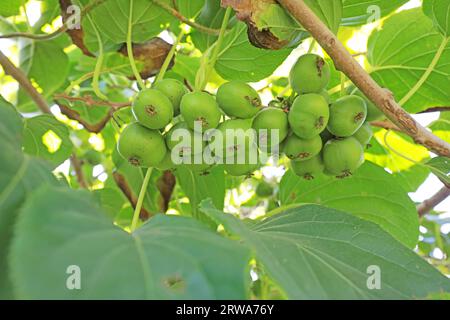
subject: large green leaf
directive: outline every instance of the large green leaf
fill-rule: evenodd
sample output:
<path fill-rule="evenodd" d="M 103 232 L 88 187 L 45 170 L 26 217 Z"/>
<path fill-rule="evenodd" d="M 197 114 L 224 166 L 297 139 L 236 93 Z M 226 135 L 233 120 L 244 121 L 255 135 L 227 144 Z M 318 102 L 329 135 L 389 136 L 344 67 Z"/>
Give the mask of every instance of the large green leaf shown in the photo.
<path fill-rule="evenodd" d="M 202 9 L 200 13 L 196 19 L 196 22 L 202 25 L 215 29 L 220 29 L 223 19 L 225 15 L 225 9 L 221 7 L 220 1 L 212 0 L 206 0 Z M 202 51 L 206 50 L 217 40 L 217 36 L 203 33 L 197 30 L 193 29 L 191 33 L 192 40 L 196 48 Z"/>
<path fill-rule="evenodd" d="M 38 86 L 44 97 L 50 99 L 52 94 L 62 86 L 66 80 L 69 70 L 69 60 L 62 48 L 53 41 L 49 42 L 34 42 L 26 41 L 20 51 L 20 67 L 28 76 L 31 81 Z M 18 98 L 18 106 L 21 112 L 32 112 L 38 109 L 26 92 L 20 88 Z"/>
<path fill-rule="evenodd" d="M 4 17 L 7 17 L 17 15 L 20 13 L 20 8 L 22 4 L 22 0 L 9 0 L 7 1 L 2 1 L 0 4 L 0 15 Z"/>
<path fill-rule="evenodd" d="M 447 0 L 424 0 L 423 7 L 425 14 L 430 17 L 437 28 L 444 36 L 449 37 L 450 35 L 450 2 Z"/>
<path fill-rule="evenodd" d="M 292 171 L 288 171 L 284 176 L 280 184 L 280 200 L 283 205 L 298 203 L 315 203 L 349 212 L 359 217 L 376 223 L 408 247 L 412 248 L 417 244 L 419 224 L 417 211 L 414 204 L 397 181 L 381 168 L 367 161 L 364 166 L 360 168 L 354 176 L 346 179 L 337 179 L 324 176 L 311 181 L 307 181 L 296 176 Z"/>
<path fill-rule="evenodd" d="M 342 0 L 335 0 L 331 1 L 327 0 L 305 0 L 306 3 L 325 24 L 335 33 L 338 31 L 341 21 L 343 13 L 343 7 Z"/>
<path fill-rule="evenodd" d="M 215 67 L 220 76 L 227 80 L 239 80 L 247 82 L 257 82 L 269 76 L 280 66 L 290 53 L 291 49 L 284 49 L 275 51 L 256 48 L 250 44 L 247 34 L 247 27 L 244 23 L 240 22 L 228 32 L 224 38 L 223 45 L 220 52 L 218 60 Z"/>
<path fill-rule="evenodd" d="M 24 151 L 29 154 L 35 156 L 45 159 L 57 166 L 69 158 L 72 153 L 73 145 L 70 139 L 70 134 L 68 129 L 64 124 L 60 122 L 51 115 L 41 115 L 31 118 L 25 119 L 24 124 L 24 142 L 23 140 Z"/>
<path fill-rule="evenodd" d="M 166 78 L 174 78 L 180 80 L 182 83 L 185 79 L 191 84 L 195 83 L 196 73 L 200 66 L 200 57 L 195 57 L 178 54 L 175 59 L 175 63 L 171 70 L 166 73 Z"/>
<path fill-rule="evenodd" d="M 413 9 L 394 15 L 385 21 L 381 30 L 375 32 L 370 36 L 368 44 L 368 59 L 372 67 L 371 74 L 378 83 L 392 91 L 397 99 L 407 111 L 415 113 L 432 106 L 447 105 L 450 101 L 450 91 L 446 90 L 450 85 L 450 44 L 449 39 L 445 39 L 440 33 L 436 31 L 430 19 L 424 15 L 420 9 Z"/>
<path fill-rule="evenodd" d="M 115 226 L 87 192 L 75 192 L 71 190 L 51 188 L 44 188 L 36 193 L 26 204 L 17 223 L 10 261 L 13 271 L 12 277 L 18 298 L 35 299 L 242 299 L 246 297 L 248 272 L 249 252 L 243 246 L 219 236 L 192 219 L 173 216 L 156 216 L 131 235 Z M 68 275 L 65 270 L 74 264 L 81 269 L 81 290 L 68 290 L 66 286 Z"/>
<path fill-rule="evenodd" d="M 205 4 L 206 0 L 194 0 L 196 1 L 188 0 L 179 0 L 175 2 L 172 3 L 176 3 L 176 4 L 178 11 L 188 18 L 194 18 L 200 13 L 202 9 Z"/>
<path fill-rule="evenodd" d="M 13 228 L 19 209 L 23 204 L 27 197 L 31 195 L 38 187 L 44 184 L 56 184 L 56 181 L 52 175 L 48 166 L 42 162 L 25 155 L 21 151 L 22 129 L 22 122 L 18 113 L 7 103 L 2 99 L 0 99 L 0 150 L 0 190 L 0 299 L 9 299 L 13 297 L 9 278 L 9 272 L 7 266 L 7 257 L 9 253 L 9 245 L 13 232 Z"/>
<path fill-rule="evenodd" d="M 96 26 L 104 41 L 113 44 L 119 45 L 125 43 L 127 39 L 129 14 L 130 12 L 130 0 L 108 0 L 98 6 L 90 12 L 89 16 Z M 171 21 L 173 18 L 151 1 L 147 0 L 133 0 L 132 25 L 132 41 L 135 43 L 142 43 L 158 35 L 164 29 L 164 25 Z M 87 37 L 86 42 L 91 49 L 93 47 L 92 42 L 96 42 L 96 37 L 88 18 L 83 20 L 83 28 L 86 32 Z M 168 0 L 163 1 L 168 2 Z"/>
<path fill-rule="evenodd" d="M 261 263 L 268 274 L 281 288 L 290 299 L 404 299 L 425 298 L 430 293 L 450 290 L 449 280 L 416 254 L 398 242 L 375 224 L 336 210 L 315 205 L 308 205 L 284 210 L 280 213 L 261 222 L 247 225 L 233 216 L 217 210 L 209 203 L 204 203 L 202 210 L 219 223 L 229 232 L 239 237 L 244 244 L 253 249 L 257 262 Z M 380 270 L 380 289 L 369 289 L 370 277 L 374 269 Z"/>
<path fill-rule="evenodd" d="M 255 24 L 258 30 L 269 30 L 278 40 L 288 41 L 288 46 L 295 46 L 304 38 L 308 37 L 308 33 L 303 28 L 283 7 L 278 4 L 268 2 L 266 5 L 261 5 L 258 12 L 254 12 L 252 13 Z M 340 0 L 331 1 L 325 0 L 306 0 L 305 2 L 326 25 L 335 33 L 338 31 L 342 17 L 342 1 Z"/>
<path fill-rule="evenodd" d="M 449 159 L 445 157 L 435 157 L 427 162 L 426 164 L 435 175 L 439 178 L 446 183 L 450 185 L 450 159 Z"/>
<path fill-rule="evenodd" d="M 433 122 L 429 127 L 433 132 L 433 134 L 450 143 L 450 113 L 448 112 L 441 112 L 439 119 Z"/>
<path fill-rule="evenodd" d="M 343 0 L 344 8 L 344 15 L 342 23 L 345 25 L 361 25 L 366 24 L 369 22 L 374 22 L 375 19 L 381 18 L 392 12 L 410 0 L 367 0 L 363 1 L 359 0 Z M 374 14 L 377 14 L 380 13 L 380 17 L 375 17 Z"/>

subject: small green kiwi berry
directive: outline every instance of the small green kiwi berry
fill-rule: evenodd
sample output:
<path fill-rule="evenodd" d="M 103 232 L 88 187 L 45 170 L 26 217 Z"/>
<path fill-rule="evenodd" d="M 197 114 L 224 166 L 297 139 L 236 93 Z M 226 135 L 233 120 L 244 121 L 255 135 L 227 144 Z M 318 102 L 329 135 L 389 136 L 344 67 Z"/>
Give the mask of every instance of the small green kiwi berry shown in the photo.
<path fill-rule="evenodd" d="M 252 128 L 252 119 L 229 119 L 219 124 L 217 129 L 221 132 L 223 139 L 223 152 L 225 157 L 230 154 L 244 150 L 248 147 L 256 144 L 256 137 Z"/>
<path fill-rule="evenodd" d="M 330 68 L 326 61 L 320 56 L 313 54 L 307 54 L 302 56 L 301 56 L 291 70 L 289 77 L 291 85 L 294 91 L 300 94 L 315 93 L 319 93 L 326 88 L 330 80 Z"/>
<path fill-rule="evenodd" d="M 180 104 L 182 98 L 188 91 L 184 84 L 178 80 L 174 79 L 164 79 L 157 82 L 153 85 L 153 88 L 160 91 L 167 96 L 172 103 L 174 110 L 174 116 L 179 115 L 180 111 Z"/>
<path fill-rule="evenodd" d="M 285 142 L 283 147 L 283 151 L 289 159 L 293 160 L 302 161 L 308 160 L 314 157 L 319 154 L 323 146 L 321 137 L 318 135 L 310 139 L 302 139 L 293 134 L 287 138 Z"/>
<path fill-rule="evenodd" d="M 200 126 L 200 130 L 204 130 L 216 128 L 219 124 L 221 117 L 221 113 L 217 103 L 213 96 L 205 92 L 192 92 L 184 95 L 181 101 L 180 108 L 181 113 L 189 128 L 193 130 L 197 130 L 196 121 Z"/>
<path fill-rule="evenodd" d="M 229 175 L 234 176 L 245 176 L 249 175 L 260 167 L 260 164 L 258 154 L 258 149 L 254 146 L 246 147 L 245 154 L 237 154 L 233 157 L 229 157 L 225 159 L 223 165 L 225 170 Z"/>
<path fill-rule="evenodd" d="M 204 147 L 206 146 L 206 142 L 203 140 L 203 136 L 199 133 L 194 131 L 189 128 L 186 122 L 179 122 L 172 127 L 165 135 L 165 139 L 168 149 L 180 156 L 186 155 L 197 154 L 203 152 Z"/>
<path fill-rule="evenodd" d="M 325 168 L 321 155 L 319 154 L 312 158 L 305 161 L 291 161 L 290 166 L 294 173 L 298 176 L 307 180 L 313 180 L 319 176 L 323 173 Z"/>
<path fill-rule="evenodd" d="M 306 94 L 297 97 L 294 102 L 289 112 L 288 118 L 291 129 L 298 137 L 305 139 L 310 139 L 318 135 L 324 131 L 328 123 L 330 115 L 329 107 L 327 102 L 323 96 L 318 94 Z"/>
<path fill-rule="evenodd" d="M 257 92 L 250 86 L 246 83 L 241 81 L 231 81 L 220 86 L 217 92 L 216 98 L 219 106 L 227 116 L 237 118 L 246 119 L 251 118 L 261 109 L 262 105 L 261 100 Z"/>
<path fill-rule="evenodd" d="M 188 169 L 193 172 L 202 174 L 207 172 L 213 168 L 215 164 L 214 163 L 210 164 L 210 163 L 205 162 L 202 154 L 195 154 L 197 155 L 192 155 L 184 156 L 178 160 L 182 163 L 176 165 L 176 168 L 182 166 Z"/>
<path fill-rule="evenodd" d="M 352 175 L 364 162 L 364 151 L 362 146 L 356 138 L 352 137 L 331 140 L 326 143 L 323 149 L 323 158 L 325 169 L 328 174 L 332 174 L 340 178 L 344 178 Z"/>
<path fill-rule="evenodd" d="M 375 106 L 375 104 L 370 101 L 360 90 L 356 88 L 356 89 L 353 90 L 351 94 L 354 95 L 358 96 L 364 99 L 366 103 L 367 107 L 367 116 L 366 121 L 369 122 L 385 119 L 385 116 L 381 110 L 379 110 L 379 108 Z"/>
<path fill-rule="evenodd" d="M 348 137 L 353 135 L 362 125 L 365 121 L 367 116 L 367 109 L 366 102 L 361 97 L 355 96 L 345 96 L 334 102 L 330 107 L 330 118 L 327 129 L 333 134 L 338 137 Z"/>
<path fill-rule="evenodd" d="M 373 131 L 369 123 L 366 123 L 361 126 L 361 128 L 352 136 L 355 138 L 360 142 L 363 147 L 366 147 L 370 142 L 373 136 Z"/>
<path fill-rule="evenodd" d="M 118 153 L 133 166 L 143 167 L 147 168 L 156 166 L 163 160 L 167 152 L 167 148 L 164 140 L 159 131 L 149 129 L 137 123 L 132 123 L 125 128 L 120 135 L 117 145 Z"/>
<path fill-rule="evenodd" d="M 161 129 L 168 125 L 173 118 L 174 112 L 172 102 L 160 91 L 152 89 L 146 89 L 139 92 L 132 103 L 132 111 L 137 121 L 142 125 L 150 129 Z"/>
<path fill-rule="evenodd" d="M 256 132 L 257 138 L 257 142 L 261 150 L 265 152 L 269 152 L 275 147 L 283 142 L 286 138 L 289 132 L 288 116 L 284 110 L 272 107 L 270 107 L 262 110 L 257 114 L 253 120 L 252 127 Z"/>

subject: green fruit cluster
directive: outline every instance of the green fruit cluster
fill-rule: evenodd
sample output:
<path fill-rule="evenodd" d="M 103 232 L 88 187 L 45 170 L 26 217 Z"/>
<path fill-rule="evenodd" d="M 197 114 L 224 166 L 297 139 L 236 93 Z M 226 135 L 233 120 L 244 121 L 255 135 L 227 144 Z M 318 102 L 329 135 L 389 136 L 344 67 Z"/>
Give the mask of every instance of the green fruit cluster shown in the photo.
<path fill-rule="evenodd" d="M 208 158 L 204 155 L 212 143 L 202 135 L 212 130 L 216 130 L 226 136 L 228 130 L 247 130 L 252 129 L 252 119 L 262 108 L 261 100 L 257 92 L 250 86 L 244 82 L 234 81 L 223 84 L 219 89 L 216 96 L 203 92 L 189 92 L 185 86 L 180 81 L 172 79 L 165 79 L 156 83 L 152 88 L 140 91 L 133 99 L 132 110 L 136 122 L 129 124 L 120 135 L 118 143 L 118 153 L 132 165 L 142 167 L 153 167 L 163 170 L 170 170 L 182 165 L 196 172 L 203 173 L 209 170 L 217 163 L 223 164 L 226 171 L 231 175 L 239 176 L 250 174 L 260 166 L 249 154 L 258 154 L 257 141 L 250 136 L 245 138 L 243 142 L 239 139 L 228 144 L 224 143 L 221 154 L 213 154 Z M 238 151 L 244 150 L 246 156 L 242 159 L 238 159 Z M 183 140 L 180 132 L 189 136 L 188 140 Z M 175 163 L 173 155 L 180 160 Z M 185 145 L 182 141 L 191 141 Z M 287 118 L 286 120 L 286 136 L 287 134 Z"/>
<path fill-rule="evenodd" d="M 363 96 L 355 94 L 332 101 L 325 91 L 330 79 L 330 69 L 327 63 L 322 57 L 312 54 L 306 54 L 299 59 L 290 72 L 290 80 L 291 86 L 297 95 L 290 108 L 288 118 L 291 133 L 283 143 L 283 151 L 290 160 L 290 167 L 297 175 L 305 179 L 310 180 L 322 174 L 344 178 L 353 174 L 364 163 L 364 150 L 371 140 L 373 133 L 367 119 L 368 115 L 368 100 Z"/>
<path fill-rule="evenodd" d="M 322 57 L 312 54 L 307 54 L 299 58 L 290 73 L 289 78 L 291 86 L 295 93 L 289 100 L 277 101 L 264 108 L 258 94 L 249 84 L 239 81 L 227 82 L 220 86 L 215 96 L 205 92 L 189 92 L 182 82 L 172 79 L 165 79 L 158 82 L 150 89 L 143 90 L 137 94 L 132 103 L 132 110 L 136 121 L 125 128 L 121 134 L 118 143 L 118 152 L 133 165 L 143 167 L 155 167 L 161 170 L 174 169 L 181 165 L 186 166 L 194 172 L 205 173 L 217 164 L 223 164 L 225 171 L 232 176 L 249 175 L 260 167 L 260 154 L 268 155 L 283 152 L 291 161 L 291 167 L 294 172 L 305 179 L 311 179 L 322 173 L 339 177 L 346 177 L 355 172 L 364 160 L 364 149 L 368 144 L 372 136 L 372 130 L 366 122 L 368 111 L 366 99 L 356 94 L 346 96 L 332 102 L 326 90 L 330 77 L 330 67 Z M 181 135 L 179 129 L 190 137 L 190 143 L 180 144 Z M 217 133 L 226 140 L 216 141 Z M 175 163 L 173 155 L 183 160 Z"/>

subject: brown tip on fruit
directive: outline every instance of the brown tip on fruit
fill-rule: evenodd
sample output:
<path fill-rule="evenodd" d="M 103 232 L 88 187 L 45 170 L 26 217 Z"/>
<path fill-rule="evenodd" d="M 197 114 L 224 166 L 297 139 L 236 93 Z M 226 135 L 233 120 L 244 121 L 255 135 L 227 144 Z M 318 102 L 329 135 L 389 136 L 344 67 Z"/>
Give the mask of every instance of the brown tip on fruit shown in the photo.
<path fill-rule="evenodd" d="M 363 112 L 358 113 L 354 118 L 355 122 L 356 123 L 364 119 L 364 115 L 365 116 Z"/>
<path fill-rule="evenodd" d="M 344 170 L 341 175 L 340 175 L 335 178 L 342 179 L 347 178 L 353 175 L 351 171 L 349 170 Z"/>
<path fill-rule="evenodd" d="M 246 100 L 255 107 L 261 107 L 261 104 L 258 98 L 252 98 L 248 96 L 245 96 L 244 99 Z"/>
<path fill-rule="evenodd" d="M 323 58 L 319 57 L 317 57 L 316 62 L 316 66 L 318 73 L 319 77 L 322 77 L 322 71 L 325 64 L 325 60 Z"/>
<path fill-rule="evenodd" d="M 208 120 L 207 122 L 206 118 L 202 117 L 198 117 L 195 121 L 197 121 L 201 122 L 202 127 L 207 127 L 208 125 Z"/>
<path fill-rule="evenodd" d="M 315 125 L 316 129 L 319 129 L 323 127 L 324 125 L 324 117 L 322 116 L 318 118 Z"/>
<path fill-rule="evenodd" d="M 129 163 L 134 166 L 140 166 L 141 164 L 141 162 L 139 158 L 137 157 L 130 157 L 128 160 Z"/>
<path fill-rule="evenodd" d="M 157 115 L 157 113 L 155 107 L 152 105 L 145 107 L 145 111 L 148 115 L 153 116 Z"/>
<path fill-rule="evenodd" d="M 308 152 L 301 152 L 303 153 L 299 153 L 297 157 L 297 158 L 304 159 L 309 157 L 312 155 Z"/>
<path fill-rule="evenodd" d="M 308 173 L 303 176 L 304 179 L 309 181 L 314 180 L 314 176 L 312 174 Z"/>

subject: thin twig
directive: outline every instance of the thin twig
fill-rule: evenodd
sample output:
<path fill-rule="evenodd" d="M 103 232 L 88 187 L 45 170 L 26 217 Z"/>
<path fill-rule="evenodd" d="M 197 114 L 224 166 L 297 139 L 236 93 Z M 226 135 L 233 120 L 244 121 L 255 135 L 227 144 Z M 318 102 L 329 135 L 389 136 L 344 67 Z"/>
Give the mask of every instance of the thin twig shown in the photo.
<path fill-rule="evenodd" d="M 82 118 L 82 116 L 76 111 L 72 109 L 66 105 L 56 101 L 56 102 L 60 109 L 62 114 L 63 114 L 69 118 L 69 119 L 74 120 L 78 122 L 88 131 L 92 133 L 100 133 L 112 117 L 115 110 L 111 108 L 107 115 L 97 123 L 95 124 L 91 124 Z"/>
<path fill-rule="evenodd" d="M 64 93 L 59 93 L 61 94 L 55 94 L 54 97 L 55 100 L 66 100 L 72 102 L 82 102 L 86 105 L 90 107 L 99 106 L 106 106 L 116 110 L 127 107 L 131 106 L 131 102 L 114 102 L 103 100 L 99 100 L 93 99 L 93 97 L 89 95 L 77 97 L 73 97 L 69 95 Z"/>
<path fill-rule="evenodd" d="M 450 106 L 438 106 L 436 107 L 432 107 L 427 109 L 420 112 L 417 113 L 419 114 L 431 113 L 436 112 L 446 112 L 450 111 Z"/>
<path fill-rule="evenodd" d="M 388 130 L 392 130 L 396 131 L 401 132 L 403 131 L 397 126 L 391 122 L 386 120 L 387 121 L 374 121 L 370 122 L 370 125 Z"/>
<path fill-rule="evenodd" d="M 102 100 L 95 100 L 89 95 L 78 97 L 73 97 L 64 93 L 59 94 L 54 95 L 55 102 L 59 107 L 62 113 L 70 119 L 78 122 L 83 125 L 86 130 L 93 133 L 97 133 L 101 132 L 113 116 L 116 111 L 123 108 L 128 107 L 131 105 L 129 102 L 114 102 Z M 98 107 L 102 106 L 111 108 L 108 113 L 103 119 L 101 119 L 98 123 L 92 124 L 83 119 L 81 115 L 76 111 L 72 109 L 67 105 L 61 102 L 60 100 L 65 100 L 71 102 L 81 102 L 89 107 Z"/>
<path fill-rule="evenodd" d="M 70 159 L 76 175 L 78 183 L 79 184 L 81 188 L 88 189 L 88 185 L 85 178 L 82 168 L 82 163 L 75 154 L 71 154 L 73 155 L 70 158 Z"/>
<path fill-rule="evenodd" d="M 154 3 L 167 12 L 182 22 L 190 26 L 203 33 L 209 34 L 212 35 L 219 35 L 220 31 L 220 30 L 207 27 L 190 20 L 184 16 L 178 11 L 172 7 L 165 3 L 159 0 L 152 0 L 153 4 Z"/>
<path fill-rule="evenodd" d="M 438 205 L 447 199 L 450 195 L 450 188 L 446 186 L 445 186 L 430 198 L 426 200 L 417 206 L 417 210 L 420 217 L 421 217 L 428 213 L 432 210 Z"/>
<path fill-rule="evenodd" d="M 13 77 L 19 84 L 27 93 L 30 97 L 36 104 L 43 113 L 51 114 L 50 108 L 47 103 L 44 97 L 40 94 L 27 77 L 23 71 L 15 66 L 9 59 L 9 58 L 0 51 L 0 64 L 3 68 L 5 73 Z"/>
<path fill-rule="evenodd" d="M 405 133 L 412 137 L 416 143 L 420 144 L 437 154 L 446 157 L 450 157 L 450 144 L 444 141 L 430 132 L 418 123 L 396 102 L 392 93 L 380 87 L 363 68 L 352 56 L 345 47 L 320 19 L 315 14 L 303 0 L 278 0 L 278 1 L 317 41 L 332 59 L 337 70 L 342 71 L 385 115 Z"/>

